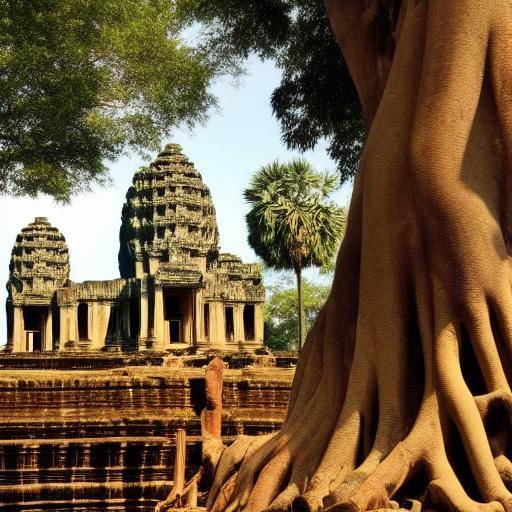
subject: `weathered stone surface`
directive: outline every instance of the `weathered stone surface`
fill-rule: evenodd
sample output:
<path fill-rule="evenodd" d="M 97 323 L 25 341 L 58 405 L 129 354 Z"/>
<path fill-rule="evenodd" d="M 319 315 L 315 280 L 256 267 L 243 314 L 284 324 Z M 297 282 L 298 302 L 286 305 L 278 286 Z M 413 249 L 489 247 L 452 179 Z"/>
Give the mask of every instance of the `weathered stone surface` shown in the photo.
<path fill-rule="evenodd" d="M 156 503 L 166 497 L 171 487 L 174 464 L 174 442 L 176 430 L 183 427 L 187 434 L 187 480 L 196 471 L 201 459 L 201 437 L 200 412 L 203 408 L 205 399 L 204 368 L 177 368 L 141 366 L 98 371 L 24 370 L 22 378 L 18 370 L 0 370 L 0 409 L 2 413 L 0 424 L 0 511 L 69 510 L 105 512 L 109 510 L 140 512 L 153 510 Z M 227 442 L 239 433 L 256 434 L 277 430 L 284 419 L 293 373 L 292 369 L 279 368 L 224 369 L 222 436 Z"/>

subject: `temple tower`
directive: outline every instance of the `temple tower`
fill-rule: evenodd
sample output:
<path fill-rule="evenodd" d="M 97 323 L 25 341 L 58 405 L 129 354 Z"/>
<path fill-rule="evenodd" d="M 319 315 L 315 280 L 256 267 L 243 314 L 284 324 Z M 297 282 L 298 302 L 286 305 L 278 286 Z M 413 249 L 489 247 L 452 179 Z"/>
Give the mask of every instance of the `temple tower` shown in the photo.
<path fill-rule="evenodd" d="M 149 167 L 140 169 L 133 177 L 133 184 L 128 191 L 122 213 L 122 222 L 120 233 L 119 267 L 122 278 L 134 277 L 141 280 L 140 303 L 140 342 L 148 347 L 165 350 L 171 346 L 188 346 L 196 344 L 201 326 L 200 307 L 204 275 L 218 255 L 218 232 L 215 211 L 209 189 L 203 182 L 201 175 L 176 144 L 168 144 Z"/>
<path fill-rule="evenodd" d="M 126 196 L 126 202 L 123 208 L 120 235 L 119 268 L 122 278 L 137 278 L 140 282 L 140 325 L 139 346 L 159 350 L 197 346 L 211 346 L 224 350 L 237 350 L 243 345 L 248 348 L 259 347 L 263 341 L 263 311 L 264 291 L 261 281 L 261 269 L 259 265 L 246 265 L 237 256 L 219 254 L 219 238 L 215 212 L 210 192 L 199 173 L 177 144 L 168 144 L 151 165 L 136 172 Z"/>
<path fill-rule="evenodd" d="M 64 236 L 43 217 L 36 217 L 34 221 L 20 231 L 12 250 L 9 271 L 7 310 L 8 330 L 8 343 L 14 352 L 52 350 L 58 337 L 59 327 L 59 316 L 54 300 L 55 291 L 67 283 L 70 273 L 68 248 Z"/>
<path fill-rule="evenodd" d="M 149 167 L 140 168 L 134 175 L 133 182 L 126 195 L 126 202 L 122 211 L 122 223 L 120 234 L 119 266 L 121 277 L 141 277 L 155 273 L 159 263 L 195 263 L 204 273 L 209 262 L 217 256 L 219 239 L 215 211 L 210 192 L 193 163 L 189 161 L 178 144 L 168 144 Z"/>

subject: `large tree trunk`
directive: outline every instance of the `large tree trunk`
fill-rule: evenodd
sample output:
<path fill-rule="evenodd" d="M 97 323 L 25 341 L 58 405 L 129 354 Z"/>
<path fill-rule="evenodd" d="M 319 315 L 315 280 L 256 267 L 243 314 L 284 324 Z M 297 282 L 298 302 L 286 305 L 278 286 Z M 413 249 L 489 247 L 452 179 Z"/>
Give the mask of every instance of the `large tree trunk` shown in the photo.
<path fill-rule="evenodd" d="M 210 510 L 285 510 L 293 503 L 296 510 L 323 509 L 365 511 L 411 497 L 421 499 L 427 510 L 512 511 L 510 445 L 512 398 L 512 285 L 509 253 L 512 229 L 510 164 L 512 136 L 512 3 L 508 0 L 326 0 L 329 17 L 360 94 L 369 132 L 351 204 L 346 235 L 340 252 L 331 295 L 305 345 L 296 374 L 287 419 L 282 429 L 271 438 L 241 438 L 224 451 L 210 495 Z M 392 19 L 388 32 L 383 19 Z"/>

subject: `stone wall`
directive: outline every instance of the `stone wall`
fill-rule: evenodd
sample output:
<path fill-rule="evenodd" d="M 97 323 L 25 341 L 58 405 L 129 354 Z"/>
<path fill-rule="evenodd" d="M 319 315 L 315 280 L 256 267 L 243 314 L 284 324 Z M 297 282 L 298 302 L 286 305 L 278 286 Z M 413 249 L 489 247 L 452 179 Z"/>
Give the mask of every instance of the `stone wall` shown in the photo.
<path fill-rule="evenodd" d="M 173 473 L 174 437 L 178 427 L 187 431 L 187 470 L 190 475 L 199 464 L 200 446 L 199 413 L 204 404 L 204 368 L 175 368 L 138 366 L 98 371 L 0 370 L 0 511 L 38 511 L 47 510 L 102 511 L 113 510 L 126 512 L 152 510 L 156 502 L 164 497 L 169 489 Z M 294 369 L 255 367 L 225 370 L 224 389 L 223 436 L 228 440 L 241 433 L 258 434 L 276 430 L 284 419 Z"/>

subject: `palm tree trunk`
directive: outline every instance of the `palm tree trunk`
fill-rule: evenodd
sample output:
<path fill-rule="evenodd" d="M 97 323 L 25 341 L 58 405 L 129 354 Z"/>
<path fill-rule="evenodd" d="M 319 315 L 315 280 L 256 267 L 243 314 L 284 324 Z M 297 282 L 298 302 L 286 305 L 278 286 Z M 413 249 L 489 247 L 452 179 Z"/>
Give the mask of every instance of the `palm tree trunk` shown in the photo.
<path fill-rule="evenodd" d="M 304 313 L 303 308 L 302 289 L 301 268 L 299 265 L 295 270 L 297 282 L 297 288 L 298 300 L 297 304 L 298 322 L 298 350 L 300 351 L 302 348 L 304 340 Z"/>

